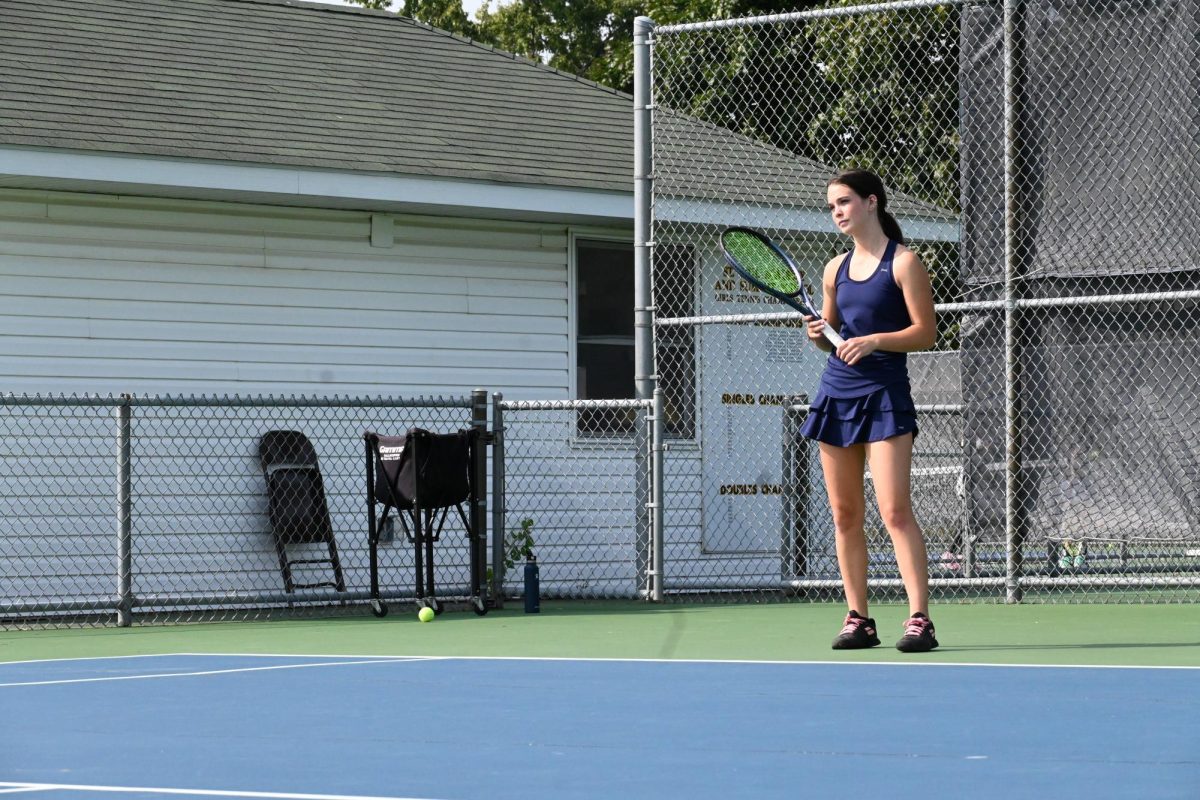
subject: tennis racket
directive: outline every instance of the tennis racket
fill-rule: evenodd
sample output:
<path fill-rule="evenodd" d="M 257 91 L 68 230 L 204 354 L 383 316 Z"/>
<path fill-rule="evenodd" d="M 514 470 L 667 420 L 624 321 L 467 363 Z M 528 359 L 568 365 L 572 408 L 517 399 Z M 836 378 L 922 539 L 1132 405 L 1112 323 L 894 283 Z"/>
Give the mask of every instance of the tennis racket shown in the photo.
<path fill-rule="evenodd" d="M 807 315 L 822 319 L 818 307 L 808 291 L 803 271 L 785 251 L 760 232 L 748 228 L 734 227 L 726 230 L 721 234 L 720 243 L 726 261 L 737 273 L 756 287 Z M 821 332 L 836 347 L 840 346 L 845 340 L 830 326 L 826 326 Z"/>

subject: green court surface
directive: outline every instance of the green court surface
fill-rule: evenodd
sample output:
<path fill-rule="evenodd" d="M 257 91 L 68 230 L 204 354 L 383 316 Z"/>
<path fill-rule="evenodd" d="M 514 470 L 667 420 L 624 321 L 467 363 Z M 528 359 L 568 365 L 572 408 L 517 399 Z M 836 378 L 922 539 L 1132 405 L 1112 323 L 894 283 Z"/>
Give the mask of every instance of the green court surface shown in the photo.
<path fill-rule="evenodd" d="M 907 608 L 897 605 L 872 606 L 884 645 L 867 651 L 832 651 L 828 645 L 840 628 L 844 608 L 832 604 L 694 605 L 654 605 L 632 602 L 543 602 L 541 614 L 525 614 L 518 603 L 480 618 L 469 611 L 447 611 L 431 623 L 419 623 L 413 608 L 396 603 L 385 619 L 367 616 L 283 621 L 231 622 L 159 626 L 8 631 L 0 633 L 0 661 L 10 661 L 171 653 L 239 653 L 573 658 L 887 662 L 912 661 L 956 663 L 1146 666 L 1200 666 L 1200 611 L 1194 605 L 936 605 L 932 614 L 942 646 L 931 654 L 901 654 L 890 645 L 900 636 Z"/>

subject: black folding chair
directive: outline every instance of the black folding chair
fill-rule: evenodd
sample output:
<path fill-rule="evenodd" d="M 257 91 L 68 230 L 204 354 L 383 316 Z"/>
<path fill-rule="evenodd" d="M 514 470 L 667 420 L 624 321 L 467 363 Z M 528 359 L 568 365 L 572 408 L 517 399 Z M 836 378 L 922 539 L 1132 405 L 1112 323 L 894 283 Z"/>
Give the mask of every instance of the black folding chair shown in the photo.
<path fill-rule="evenodd" d="M 298 588 L 331 587 L 342 593 L 346 590 L 315 448 L 303 433 L 289 430 L 273 430 L 264 434 L 259 441 L 259 457 L 267 488 L 269 520 L 286 592 L 292 594 Z M 293 577 L 293 565 L 326 564 L 332 570 L 333 580 L 297 584 Z M 327 544 L 328 557 L 323 558 L 289 558 L 288 544 Z"/>
<path fill-rule="evenodd" d="M 478 429 L 472 428 L 444 435 L 413 427 L 405 436 L 384 436 L 371 432 L 365 433 L 369 547 L 372 612 L 379 617 L 386 615 L 387 607 L 380 597 L 378 571 L 378 547 L 381 534 L 393 510 L 414 550 L 416 599 L 419 606 L 431 607 L 438 614 L 442 609 L 436 595 L 434 576 L 434 543 L 439 541 L 450 509 L 455 509 L 469 540 L 470 600 L 475 613 L 482 616 L 488 612 L 481 589 L 484 582 L 482 545 L 472 523 L 473 515 L 464 510 L 464 502 L 473 510 L 479 497 L 472 478 L 474 465 L 480 454 Z M 376 505 L 384 507 L 376 517 Z"/>

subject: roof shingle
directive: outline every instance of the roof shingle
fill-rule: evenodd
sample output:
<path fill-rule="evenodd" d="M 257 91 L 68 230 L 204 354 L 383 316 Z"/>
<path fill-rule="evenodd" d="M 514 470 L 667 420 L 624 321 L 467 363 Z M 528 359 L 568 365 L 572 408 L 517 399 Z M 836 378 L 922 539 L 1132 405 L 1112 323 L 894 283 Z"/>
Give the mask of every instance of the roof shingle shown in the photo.
<path fill-rule="evenodd" d="M 34 0 L 3 0 L 0 11 L 0 143 L 5 144 L 477 180 L 484 177 L 507 183 L 630 191 L 632 113 L 630 97 L 392 14 L 276 0 L 93 0 L 86 4 L 56 5 Z"/>

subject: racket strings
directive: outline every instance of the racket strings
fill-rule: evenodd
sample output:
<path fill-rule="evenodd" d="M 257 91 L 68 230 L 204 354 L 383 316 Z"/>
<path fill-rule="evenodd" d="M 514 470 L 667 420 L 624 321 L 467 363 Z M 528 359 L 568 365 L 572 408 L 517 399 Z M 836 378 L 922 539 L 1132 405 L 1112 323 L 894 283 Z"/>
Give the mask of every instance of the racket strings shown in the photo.
<path fill-rule="evenodd" d="M 722 238 L 727 253 L 756 280 L 775 291 L 789 295 L 794 295 L 800 291 L 801 287 L 794 272 L 786 262 L 766 244 L 756 237 L 739 231 L 730 231 Z"/>

